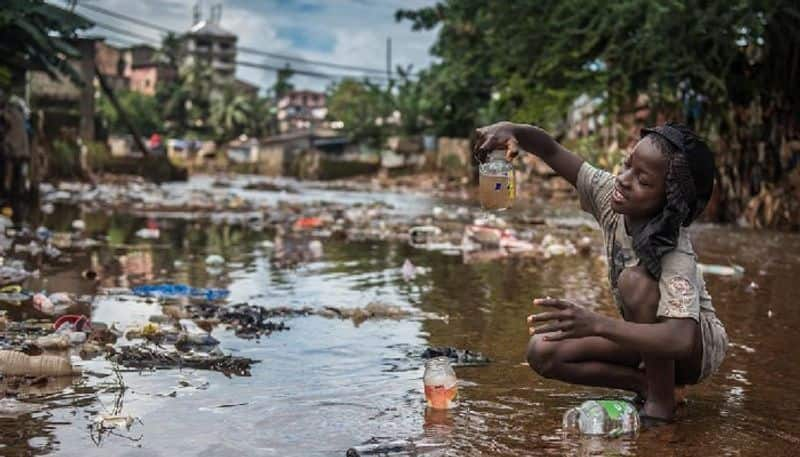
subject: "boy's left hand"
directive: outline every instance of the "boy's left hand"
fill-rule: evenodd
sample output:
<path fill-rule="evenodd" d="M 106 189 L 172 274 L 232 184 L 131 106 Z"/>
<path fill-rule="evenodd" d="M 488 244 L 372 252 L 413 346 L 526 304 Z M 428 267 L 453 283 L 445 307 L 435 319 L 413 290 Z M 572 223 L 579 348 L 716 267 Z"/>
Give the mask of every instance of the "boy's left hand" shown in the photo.
<path fill-rule="evenodd" d="M 556 341 L 571 338 L 578 338 L 597 335 L 599 331 L 599 326 L 604 316 L 598 314 L 581 306 L 566 300 L 549 298 L 535 299 L 532 304 L 556 309 L 554 310 L 531 315 L 527 319 L 530 334 L 550 334 L 543 337 L 549 341 Z M 540 326 L 534 328 L 534 323 L 549 322 Z"/>

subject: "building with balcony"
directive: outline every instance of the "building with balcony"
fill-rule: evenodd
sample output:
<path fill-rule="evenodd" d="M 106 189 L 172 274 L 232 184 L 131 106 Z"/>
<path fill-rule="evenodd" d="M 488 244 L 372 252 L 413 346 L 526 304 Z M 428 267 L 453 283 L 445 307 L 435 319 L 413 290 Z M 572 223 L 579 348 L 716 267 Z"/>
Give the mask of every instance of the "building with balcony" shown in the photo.
<path fill-rule="evenodd" d="M 326 96 L 324 93 L 307 90 L 296 90 L 287 93 L 279 99 L 277 116 L 279 123 L 280 132 L 289 132 L 310 129 L 320 127 L 327 127 L 326 122 L 327 111 Z"/>
<path fill-rule="evenodd" d="M 194 24 L 183 36 L 184 64 L 192 64 L 197 61 L 206 62 L 213 70 L 218 83 L 233 83 L 235 79 L 236 63 L 236 50 L 237 36 L 221 27 L 219 23 L 221 16 L 221 5 L 217 5 L 211 9 L 211 17 L 207 20 L 201 20 L 199 9 L 195 7 Z"/>

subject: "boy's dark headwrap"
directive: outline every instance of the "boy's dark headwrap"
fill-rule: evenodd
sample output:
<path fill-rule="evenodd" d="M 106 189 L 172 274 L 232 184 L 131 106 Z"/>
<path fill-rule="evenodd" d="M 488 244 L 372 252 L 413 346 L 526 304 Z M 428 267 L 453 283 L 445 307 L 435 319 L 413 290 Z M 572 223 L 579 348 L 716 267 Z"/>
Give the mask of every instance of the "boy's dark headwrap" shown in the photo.
<path fill-rule="evenodd" d="M 666 192 L 666 203 L 662 212 L 654 217 L 637 232 L 633 234 L 633 248 L 646 268 L 657 280 L 661 276 L 661 257 L 676 247 L 681 226 L 688 226 L 703 211 L 711 196 L 714 184 L 715 167 L 713 154 L 705 142 L 684 125 L 672 123 L 668 123 L 662 126 L 642 129 L 640 136 L 657 135 L 669 145 L 668 151 L 661 151 L 667 155 Z"/>

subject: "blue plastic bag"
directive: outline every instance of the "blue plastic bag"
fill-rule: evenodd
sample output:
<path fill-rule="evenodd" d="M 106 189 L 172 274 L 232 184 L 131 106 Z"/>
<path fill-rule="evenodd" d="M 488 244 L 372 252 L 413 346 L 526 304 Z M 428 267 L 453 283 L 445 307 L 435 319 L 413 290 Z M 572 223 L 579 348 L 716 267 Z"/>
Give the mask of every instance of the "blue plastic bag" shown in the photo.
<path fill-rule="evenodd" d="M 223 299 L 227 297 L 230 292 L 225 289 L 203 288 L 196 288 L 183 284 L 167 284 L 159 284 L 145 285 L 134 287 L 132 290 L 135 295 L 163 298 L 177 298 L 181 297 L 202 298 L 211 301 Z"/>

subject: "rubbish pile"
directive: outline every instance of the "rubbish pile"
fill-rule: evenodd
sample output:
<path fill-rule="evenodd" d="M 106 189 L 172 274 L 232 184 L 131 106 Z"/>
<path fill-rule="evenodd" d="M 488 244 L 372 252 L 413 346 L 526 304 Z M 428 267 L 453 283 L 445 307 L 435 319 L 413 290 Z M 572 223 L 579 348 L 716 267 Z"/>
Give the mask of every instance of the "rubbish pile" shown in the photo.
<path fill-rule="evenodd" d="M 242 376 L 250 376 L 251 365 L 260 362 L 253 359 L 223 354 L 218 349 L 207 353 L 196 353 L 192 352 L 184 353 L 143 345 L 122 346 L 107 358 L 111 361 L 126 367 L 145 369 L 164 369 L 187 368 L 210 370 L 218 371 L 229 377 L 233 375 Z"/>

